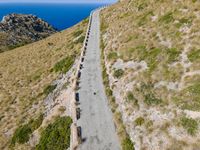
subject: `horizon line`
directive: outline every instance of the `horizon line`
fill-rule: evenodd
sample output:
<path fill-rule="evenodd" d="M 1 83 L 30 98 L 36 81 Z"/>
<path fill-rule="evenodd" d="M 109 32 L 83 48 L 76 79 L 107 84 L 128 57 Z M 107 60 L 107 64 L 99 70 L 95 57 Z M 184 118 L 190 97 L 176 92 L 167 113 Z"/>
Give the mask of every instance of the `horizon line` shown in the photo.
<path fill-rule="evenodd" d="M 38 1 L 30 2 L 13 2 L 9 1 L 11 2 L 7 1 L 8 2 L 4 1 L 0 1 L 0 4 L 12 4 L 10 3 L 17 4 L 113 4 L 116 2 L 67 2 L 59 1 L 45 2 Z"/>

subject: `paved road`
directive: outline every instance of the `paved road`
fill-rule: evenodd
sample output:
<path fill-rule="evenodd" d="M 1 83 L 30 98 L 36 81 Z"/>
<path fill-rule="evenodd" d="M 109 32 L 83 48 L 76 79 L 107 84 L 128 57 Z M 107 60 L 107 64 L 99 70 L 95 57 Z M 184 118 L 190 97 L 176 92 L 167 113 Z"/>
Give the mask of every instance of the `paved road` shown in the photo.
<path fill-rule="evenodd" d="M 102 73 L 101 69 L 100 50 L 100 28 L 99 13 L 99 9 L 93 13 L 91 28 L 91 31 L 85 58 L 83 65 L 83 69 L 81 71 L 80 86 L 79 93 L 81 113 L 80 119 L 77 121 L 77 125 L 82 127 L 82 137 L 84 141 L 79 147 L 78 149 L 83 150 L 119 150 L 120 146 L 117 135 L 112 118 L 112 113 L 109 108 L 107 99 L 105 93 L 101 73 Z"/>

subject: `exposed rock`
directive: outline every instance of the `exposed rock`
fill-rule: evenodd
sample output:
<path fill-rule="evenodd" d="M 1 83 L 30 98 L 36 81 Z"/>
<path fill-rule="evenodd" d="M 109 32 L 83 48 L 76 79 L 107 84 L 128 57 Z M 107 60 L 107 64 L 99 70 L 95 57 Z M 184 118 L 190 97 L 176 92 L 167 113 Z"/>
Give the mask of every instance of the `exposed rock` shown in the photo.
<path fill-rule="evenodd" d="M 0 52 L 17 47 L 22 45 L 40 40 L 58 31 L 49 24 L 43 20 L 34 15 L 14 14 L 10 14 L 8 15 L 3 17 L 2 21 L 0 23 Z"/>

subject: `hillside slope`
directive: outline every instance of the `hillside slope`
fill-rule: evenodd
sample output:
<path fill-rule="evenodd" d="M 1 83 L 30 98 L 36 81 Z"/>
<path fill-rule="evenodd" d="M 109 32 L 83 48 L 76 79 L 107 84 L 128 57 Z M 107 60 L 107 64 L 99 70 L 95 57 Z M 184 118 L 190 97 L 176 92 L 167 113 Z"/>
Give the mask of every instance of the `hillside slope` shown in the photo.
<path fill-rule="evenodd" d="M 67 89 L 70 84 L 68 80 L 73 76 L 74 72 L 73 70 L 67 73 L 79 57 L 87 26 L 88 20 L 85 20 L 71 28 L 53 35 L 43 40 L 9 51 L 0 54 L 0 125 L 0 149 L 7 149 L 10 144 L 10 140 L 14 133 L 16 128 L 28 122 L 33 122 L 32 119 L 36 119 L 36 120 L 37 124 L 41 124 L 40 120 L 46 120 L 47 123 L 50 122 L 51 118 L 57 116 L 51 111 L 55 108 L 65 113 L 65 107 L 66 103 L 64 101 L 61 107 L 57 108 L 59 101 L 68 98 L 65 92 L 63 97 L 56 98 L 63 89 Z M 30 142 L 25 145 L 27 146 L 19 145 L 15 146 L 15 149 L 31 149 L 30 145 L 36 146 Z M 53 95 L 47 96 L 55 89 L 60 89 Z M 41 114 L 45 116 L 37 118 Z M 46 96 L 48 98 L 43 101 L 43 100 Z M 48 114 L 51 114 L 50 119 Z M 12 141 L 15 141 L 14 137 Z M 25 141 L 21 141 L 22 144 Z"/>
<path fill-rule="evenodd" d="M 199 127 L 200 113 L 200 47 L 199 43 L 200 35 L 199 31 L 200 19 L 199 1 L 185 1 L 167 0 L 163 1 L 151 0 L 125 0 L 119 2 L 111 7 L 107 8 L 101 12 L 102 20 L 102 36 L 105 47 L 104 51 L 106 62 L 106 66 L 109 77 L 110 86 L 113 90 L 113 94 L 118 104 L 118 108 L 122 114 L 123 119 L 126 129 L 135 145 L 136 150 L 146 149 L 151 150 L 170 149 L 198 149 L 200 146 L 200 131 Z"/>
<path fill-rule="evenodd" d="M 20 46 L 25 45 L 25 44 L 37 41 L 47 37 L 52 34 L 57 32 L 57 30 L 55 29 L 49 24 L 40 18 L 34 15 L 16 14 L 10 14 L 5 16 L 4 16 L 1 22 L 0 23 L 0 52 L 7 51 L 5 50 L 13 49 Z"/>

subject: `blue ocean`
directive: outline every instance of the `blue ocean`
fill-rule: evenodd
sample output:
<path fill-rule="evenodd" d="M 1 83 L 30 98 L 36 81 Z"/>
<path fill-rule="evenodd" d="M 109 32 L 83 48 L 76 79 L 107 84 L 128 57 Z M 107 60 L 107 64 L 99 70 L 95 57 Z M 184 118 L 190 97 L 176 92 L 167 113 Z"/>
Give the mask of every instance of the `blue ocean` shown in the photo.
<path fill-rule="evenodd" d="M 49 23 L 54 27 L 59 30 L 62 30 L 70 27 L 76 24 L 85 18 L 88 17 L 91 11 L 106 4 L 66 4 L 68 3 L 62 4 L 56 4 L 52 3 L 48 4 L 40 4 L 42 3 L 34 4 L 29 3 L 25 4 L 19 3 L 18 4 L 10 3 L 0 3 L 0 20 L 6 15 L 12 13 L 31 14 L 35 15 L 41 18 Z"/>

